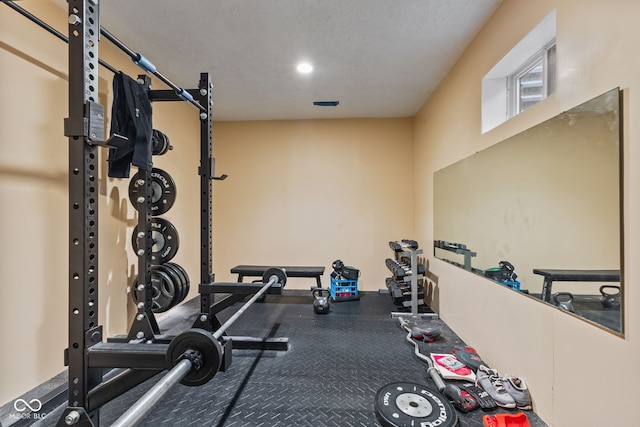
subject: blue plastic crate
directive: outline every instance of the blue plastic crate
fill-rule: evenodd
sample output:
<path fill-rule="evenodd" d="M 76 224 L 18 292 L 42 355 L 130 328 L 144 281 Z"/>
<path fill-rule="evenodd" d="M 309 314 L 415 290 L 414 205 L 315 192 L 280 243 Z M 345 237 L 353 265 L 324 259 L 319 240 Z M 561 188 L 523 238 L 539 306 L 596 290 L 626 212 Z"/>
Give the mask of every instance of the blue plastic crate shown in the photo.
<path fill-rule="evenodd" d="M 517 281 L 504 281 L 498 282 L 513 289 L 518 291 L 522 290 L 520 288 L 521 283 L 520 282 L 516 280 Z"/>
<path fill-rule="evenodd" d="M 358 288 L 358 280 L 346 280 L 331 278 L 330 290 L 332 301 L 344 301 L 355 300 L 359 299 Z"/>

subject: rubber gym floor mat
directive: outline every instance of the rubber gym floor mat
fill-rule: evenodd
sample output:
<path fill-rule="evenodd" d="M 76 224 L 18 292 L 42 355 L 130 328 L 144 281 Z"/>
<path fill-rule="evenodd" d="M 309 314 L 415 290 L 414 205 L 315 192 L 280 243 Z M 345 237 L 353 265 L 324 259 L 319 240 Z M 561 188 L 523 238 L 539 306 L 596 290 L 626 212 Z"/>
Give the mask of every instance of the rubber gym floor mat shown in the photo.
<path fill-rule="evenodd" d="M 360 300 L 331 303 L 331 313 L 324 315 L 314 314 L 312 306 L 313 296 L 300 294 L 269 295 L 264 303 L 253 304 L 227 331 L 230 336 L 289 337 L 288 351 L 256 350 L 233 350 L 233 361 L 227 372 L 220 372 L 208 383 L 198 387 L 177 386 L 140 422 L 142 426 L 307 426 L 378 426 L 374 410 L 374 399 L 378 389 L 391 382 L 414 382 L 434 387 L 426 373 L 426 364 L 416 358 L 397 319 L 391 318 L 390 313 L 396 309 L 387 294 L 363 293 Z M 100 425 L 109 425 L 161 378 L 161 374 L 103 406 L 100 411 Z M 454 345 L 463 343 L 444 322 L 435 319 L 419 321 L 422 327 L 439 326 L 443 333 L 434 343 L 424 343 L 423 352 L 450 352 Z M 462 426 L 482 426 L 482 411 L 477 410 L 467 414 L 458 414 Z M 527 411 L 532 427 L 547 426 L 532 412 Z M 222 322 L 237 310 L 239 304 L 220 313 L 219 317 Z M 48 419 L 53 426 L 57 420 L 56 416 Z M 510 412 L 502 409 L 490 413 Z"/>

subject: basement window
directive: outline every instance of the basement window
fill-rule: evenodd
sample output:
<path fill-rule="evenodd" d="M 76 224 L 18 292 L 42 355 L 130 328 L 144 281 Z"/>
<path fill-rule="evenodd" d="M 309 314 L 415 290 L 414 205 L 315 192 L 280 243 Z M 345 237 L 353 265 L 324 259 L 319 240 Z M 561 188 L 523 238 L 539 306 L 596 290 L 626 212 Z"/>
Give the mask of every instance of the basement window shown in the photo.
<path fill-rule="evenodd" d="M 541 101 L 555 91 L 555 55 L 556 49 L 554 40 L 547 45 L 528 60 L 517 70 L 507 78 L 508 91 L 507 95 L 509 106 L 508 118 L 512 117 L 522 112 Z"/>
<path fill-rule="evenodd" d="M 492 68 L 482 79 L 482 134 L 494 128 L 539 102 L 555 91 L 556 83 L 556 14 L 555 10 L 548 15 Z"/>

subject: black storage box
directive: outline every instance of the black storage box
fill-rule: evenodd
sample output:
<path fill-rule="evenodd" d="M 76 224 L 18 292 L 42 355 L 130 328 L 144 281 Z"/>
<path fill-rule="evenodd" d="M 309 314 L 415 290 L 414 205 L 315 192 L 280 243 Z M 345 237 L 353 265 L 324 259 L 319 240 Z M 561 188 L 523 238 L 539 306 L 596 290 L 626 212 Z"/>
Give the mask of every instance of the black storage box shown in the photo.
<path fill-rule="evenodd" d="M 340 274 L 344 279 L 349 280 L 357 280 L 359 276 L 359 270 L 349 266 L 343 266 L 340 270 Z"/>

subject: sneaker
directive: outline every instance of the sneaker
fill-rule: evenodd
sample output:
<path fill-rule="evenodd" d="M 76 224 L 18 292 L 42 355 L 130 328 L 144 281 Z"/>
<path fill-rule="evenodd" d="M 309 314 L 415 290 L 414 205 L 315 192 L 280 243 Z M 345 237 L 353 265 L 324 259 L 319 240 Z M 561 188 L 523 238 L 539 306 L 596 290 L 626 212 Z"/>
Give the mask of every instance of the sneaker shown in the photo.
<path fill-rule="evenodd" d="M 525 382 L 520 378 L 512 376 L 507 376 L 502 379 L 504 388 L 507 392 L 514 400 L 518 409 L 527 410 L 532 409 L 532 404 L 531 397 Z"/>
<path fill-rule="evenodd" d="M 499 376 L 496 370 L 491 369 L 484 365 L 480 365 L 476 373 L 476 385 L 485 390 L 495 401 L 498 406 L 505 408 L 516 408 L 516 403 L 514 399 L 507 391 L 504 387 L 502 379 Z"/>

